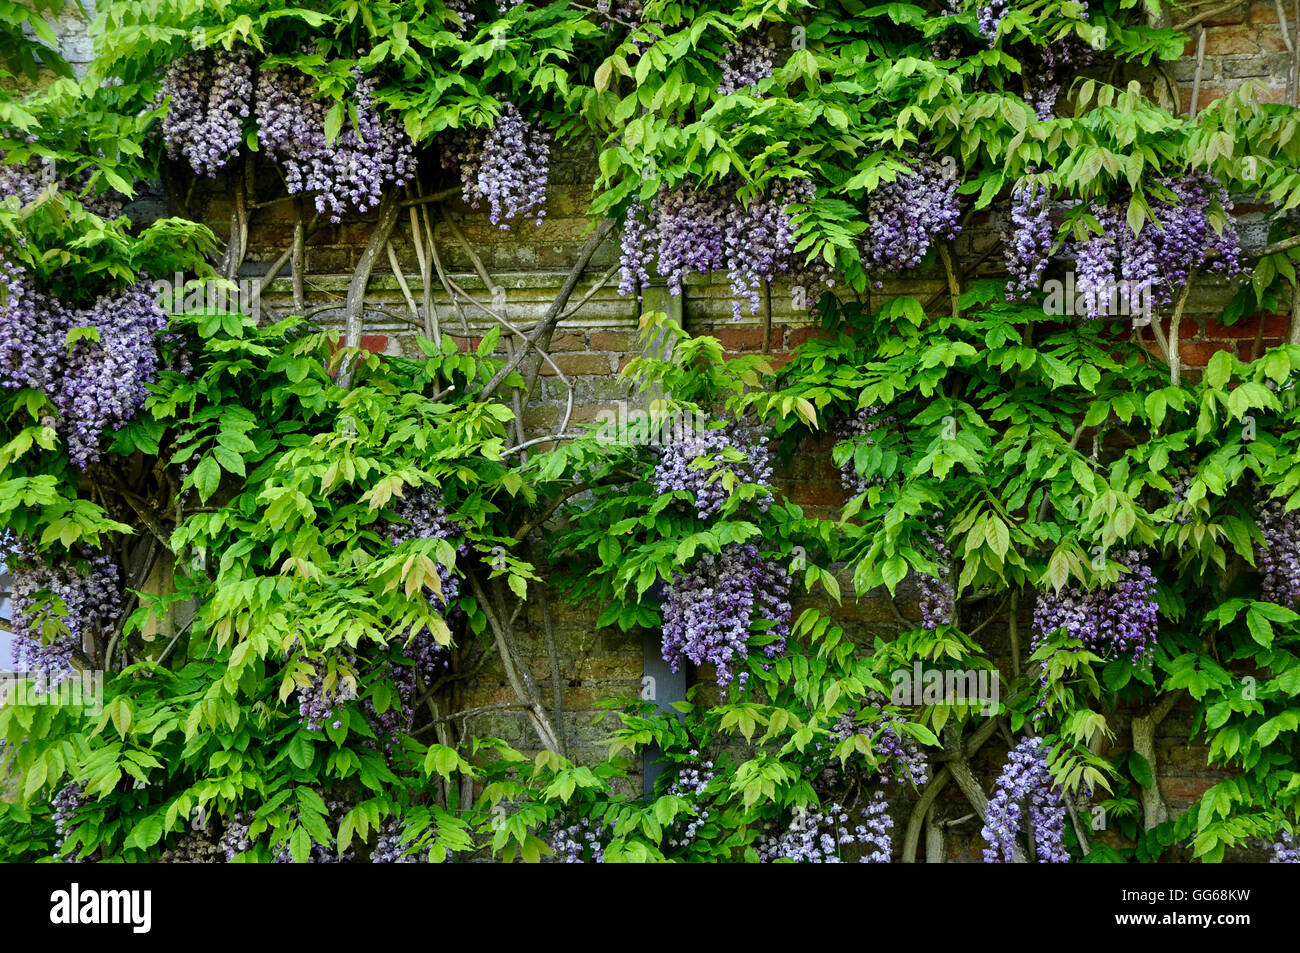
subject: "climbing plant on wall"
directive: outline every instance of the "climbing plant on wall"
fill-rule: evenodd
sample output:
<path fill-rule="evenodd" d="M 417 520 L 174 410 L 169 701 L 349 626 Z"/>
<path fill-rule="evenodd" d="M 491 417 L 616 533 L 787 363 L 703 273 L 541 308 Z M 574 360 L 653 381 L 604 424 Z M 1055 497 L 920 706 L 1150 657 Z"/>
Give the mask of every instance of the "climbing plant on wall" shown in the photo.
<path fill-rule="evenodd" d="M 913 861 L 948 784 L 971 805 L 989 861 L 1152 861 L 1171 849 L 1211 862 L 1252 843 L 1294 860 L 1300 570 L 1294 376 L 1300 366 L 1300 329 L 1279 346 L 1216 354 L 1198 377 L 1182 368 L 1180 341 L 1190 287 L 1201 276 L 1235 283 L 1222 323 L 1249 322 L 1296 299 L 1297 105 L 1264 103 L 1249 84 L 1187 116 L 1169 69 L 1199 17 L 1127 0 L 960 4 L 382 2 L 256 3 L 103 3 L 88 75 L 68 75 L 41 16 L 58 2 L 3 12 L 12 51 L 0 99 L 0 509 L 24 688 L 0 712 L 0 763 L 18 800 L 0 804 L 0 850 L 18 859 L 405 862 L 455 859 Z M 629 297 L 725 272 L 738 317 L 766 313 L 780 294 L 823 330 L 781 367 L 761 356 L 728 359 L 720 343 L 639 306 L 641 330 L 661 348 L 625 368 L 652 411 L 639 437 L 574 424 L 575 389 L 548 351 L 602 242 L 618 242 L 619 263 L 597 279 Z M 520 648 L 519 617 L 560 589 L 606 627 L 659 630 L 665 662 L 700 670 L 693 692 L 670 713 L 638 700 L 610 699 L 609 758 L 593 766 L 570 761 L 562 708 Z M 591 231 L 541 320 L 526 328 L 448 273 L 434 230 L 455 195 L 507 230 L 540 221 L 555 146 L 592 154 Z M 250 227 L 280 205 L 292 208 L 291 240 L 254 287 L 287 277 L 293 302 L 176 308 L 157 281 L 180 271 L 202 291 L 248 276 Z M 341 336 L 312 323 L 305 280 L 308 237 L 342 219 L 372 223 L 345 298 Z M 1176 818 L 1161 799 L 1154 727 L 1184 700 L 1221 780 Z M 391 263 L 421 334 L 418 359 L 362 351 L 370 276 Z M 793 455 L 821 446 L 842 474 L 844 502 L 831 516 L 798 506 L 777 475 Z M 845 635 L 839 605 L 911 585 L 919 609 L 864 645 Z M 568 394 L 559 427 L 530 440 L 520 414 L 545 368 Z M 899 672 L 1001 682 L 998 696 L 899 697 Z M 535 741 L 526 753 L 474 729 L 477 716 L 496 708 L 523 712 Z M 209 180 L 230 199 L 220 239 L 188 210 L 191 186 Z M 439 319 L 433 287 L 495 325 L 477 345 Z M 505 673 L 507 701 L 467 708 L 463 690 L 490 661 Z M 105 673 L 98 707 L 42 704 L 86 670 Z M 400 221 L 411 228 L 423 302 L 408 290 L 390 240 Z M 637 755 L 652 745 L 669 767 L 649 797 L 630 791 Z M 1267 209 L 1255 245 L 1242 238 L 1232 210 L 1243 200 Z M 160 182 L 177 215 L 148 219 L 137 195 Z M 978 256 L 962 238 L 991 218 L 1002 238 Z M 990 790 L 971 763 L 994 748 L 1001 768 Z M 908 283 L 935 274 L 943 290 L 916 298 Z"/>

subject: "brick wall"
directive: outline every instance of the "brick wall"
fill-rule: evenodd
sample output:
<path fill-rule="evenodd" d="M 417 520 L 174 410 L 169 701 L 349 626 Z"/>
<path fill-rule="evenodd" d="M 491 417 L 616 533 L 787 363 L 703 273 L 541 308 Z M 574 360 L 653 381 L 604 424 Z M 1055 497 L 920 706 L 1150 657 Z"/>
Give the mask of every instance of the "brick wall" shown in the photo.
<path fill-rule="evenodd" d="M 434 237 L 453 281 L 486 302 L 492 294 L 456 233 L 464 234 L 494 283 L 505 289 L 504 312 L 512 322 L 525 327 L 540 318 L 585 238 L 592 155 L 580 152 L 555 156 L 545 221 L 502 231 L 456 198 L 444 202 Z M 640 635 L 593 627 L 594 613 L 566 605 L 552 592 L 548 609 L 558 650 L 565 737 L 576 760 L 588 764 L 604 758 L 598 702 L 604 697 L 636 695 L 641 675 Z M 637 303 L 604 283 L 556 333 L 550 352 L 575 389 L 574 424 L 584 424 L 631 395 L 616 374 L 636 352 Z M 1290 57 L 1274 5 L 1257 1 L 1207 20 L 1199 76 L 1198 107 L 1252 80 L 1269 103 L 1285 101 Z M 690 333 L 716 335 L 731 354 L 767 353 L 778 367 L 800 343 L 817 333 L 784 286 L 773 286 L 770 313 L 731 320 L 731 298 L 724 280 L 689 281 L 681 300 L 682 318 Z M 1229 348 L 1247 360 L 1256 346 L 1278 344 L 1286 333 L 1286 315 L 1268 315 L 1227 328 L 1213 320 L 1233 290 L 1221 281 L 1199 280 L 1189 301 L 1181 331 L 1183 364 L 1193 373 L 1216 349 Z M 316 228 L 307 243 L 307 310 L 325 324 L 339 321 L 351 273 L 372 224 L 365 216 Z M 1189 743 L 1190 711 L 1184 707 L 1165 720 L 1156 733 L 1162 792 L 1176 812 L 1193 802 L 1215 777 L 1204 769 L 1205 748 Z M 414 335 L 424 322 L 409 310 L 405 294 L 382 256 L 369 287 L 364 346 L 378 353 L 415 355 Z M 828 514 L 844 500 L 826 437 L 815 439 L 780 476 L 781 485 L 796 502 Z M 835 619 L 860 643 L 901 631 L 898 615 L 918 619 L 916 595 L 904 585 L 894 606 L 879 592 L 835 609 Z M 256 211 L 244 274 L 260 277 L 291 242 L 293 205 L 283 202 Z M 981 825 L 952 786 L 938 804 L 938 817 L 949 819 L 948 860 L 979 859 Z M 450 300 L 435 279 L 431 297 L 443 331 L 474 347 L 493 323 L 470 304 Z M 531 600 L 522 618 L 520 648 L 549 703 L 553 681 L 540 605 Z M 530 436 L 551 433 L 562 417 L 566 389 L 549 368 L 523 418 Z M 982 261 L 972 275 L 993 274 L 1000 268 L 996 255 L 984 261 L 1000 224 L 985 215 L 973 218 L 958 242 L 958 263 Z M 456 700 L 461 708 L 511 700 L 504 672 L 490 662 Z M 229 202 L 220 178 L 213 188 L 190 195 L 183 212 L 210 222 L 221 238 L 228 228 Z M 916 275 L 872 293 L 869 304 L 905 293 L 946 308 L 946 285 L 935 275 Z M 479 717 L 474 727 L 528 749 L 533 738 L 521 713 L 497 710 Z M 424 300 L 410 223 L 404 214 L 391 241 L 414 300 Z M 1183 59 L 1168 68 L 1185 109 L 1198 76 L 1196 29 Z M 84 21 L 72 12 L 64 20 L 64 54 L 82 69 L 90 54 Z M 616 243 L 603 243 L 572 300 L 585 296 L 617 260 Z M 1000 767 L 1001 742 L 994 739 L 974 765 L 988 788 Z M 1003 627 L 984 630 L 1006 681 L 1010 680 L 1009 644 Z M 1262 244 L 1262 208 L 1239 208 L 1245 242 Z M 291 285 L 284 276 L 270 286 L 264 300 L 272 309 L 289 312 Z M 255 199 L 275 199 L 279 180 L 271 168 L 259 167 Z M 156 195 L 134 206 L 137 219 L 165 212 Z M 1120 713 L 1117 745 L 1127 743 L 1127 715 Z M 907 804 L 898 804 L 895 816 L 900 833 L 906 822 Z M 1163 22 L 1178 23 L 1188 14 L 1169 11 Z M 423 169 L 437 169 L 436 157 L 425 156 Z M 707 682 L 708 672 L 690 675 Z"/>

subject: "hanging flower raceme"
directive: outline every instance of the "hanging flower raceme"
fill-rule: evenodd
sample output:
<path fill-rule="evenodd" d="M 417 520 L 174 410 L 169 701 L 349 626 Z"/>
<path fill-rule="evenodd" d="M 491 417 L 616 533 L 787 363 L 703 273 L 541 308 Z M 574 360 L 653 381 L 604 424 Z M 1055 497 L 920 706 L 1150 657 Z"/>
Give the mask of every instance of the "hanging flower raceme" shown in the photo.
<path fill-rule="evenodd" d="M 449 135 L 444 143 L 443 166 L 458 172 L 461 178 L 463 199 L 475 209 L 487 202 L 491 222 L 506 231 L 512 220 L 525 218 L 535 213 L 535 224 L 540 225 L 545 215 L 546 193 L 549 175 L 550 135 L 539 125 L 527 120 L 513 103 L 503 102 L 500 114 L 490 129 L 463 131 Z"/>
<path fill-rule="evenodd" d="M 670 294 L 680 294 L 687 277 L 726 270 L 733 296 L 733 319 L 740 319 L 742 301 L 748 301 L 750 314 L 758 313 L 762 283 L 780 278 L 804 290 L 807 301 L 813 301 L 819 288 L 832 286 L 829 268 L 820 260 L 805 262 L 803 254 L 795 252 L 794 208 L 815 201 L 815 189 L 808 179 L 771 182 L 765 191 L 745 204 L 736 197 L 738 182 L 730 179 L 705 189 L 688 184 L 659 191 L 648 209 L 635 200 L 629 208 L 620 247 L 620 293 L 629 294 L 638 283 L 648 282 L 651 263 L 657 261 L 658 275 L 666 279 Z"/>
<path fill-rule="evenodd" d="M 662 655 L 676 672 L 684 659 L 698 665 L 715 665 L 717 684 L 725 689 L 735 679 L 743 692 L 749 673 L 740 670 L 748 660 L 751 625 L 760 618 L 771 624 L 765 634 L 774 638 L 763 650 L 767 658 L 774 659 L 784 652 L 793 613 L 789 600 L 791 580 L 782 564 L 762 558 L 756 545 L 730 544 L 718 554 L 707 553 L 699 557 L 689 569 L 675 574 L 668 584 L 663 610 Z"/>
<path fill-rule="evenodd" d="M 894 180 L 880 183 L 868 196 L 866 212 L 867 226 L 859 241 L 860 256 L 865 270 L 874 275 L 899 273 L 918 266 L 936 240 L 953 240 L 960 232 L 960 207 L 957 192 L 958 182 L 955 163 L 949 156 L 944 163 L 926 155 L 907 160 L 907 169 L 898 173 Z"/>
<path fill-rule="evenodd" d="M 400 187 L 415 177 L 415 162 L 411 144 L 397 118 L 384 112 L 376 97 L 376 80 L 356 68 L 352 70 L 356 124 L 347 119 L 332 142 L 325 133 L 330 104 L 316 96 L 313 78 L 286 66 L 262 70 L 258 76 L 256 108 L 259 144 L 283 170 L 288 193 L 315 193 L 315 208 L 335 223 L 348 211 L 364 212 L 378 207 L 385 189 Z"/>
<path fill-rule="evenodd" d="M 1152 658 L 1158 635 L 1159 615 L 1154 574 L 1139 551 L 1127 551 L 1116 559 L 1126 570 L 1115 583 L 1088 591 L 1075 587 L 1067 587 L 1057 592 L 1049 590 L 1040 593 L 1033 617 L 1034 634 L 1031 646 L 1036 650 L 1048 636 L 1059 630 L 1081 641 L 1086 649 L 1107 658 L 1128 655 L 1133 664 L 1144 664 Z"/>
<path fill-rule="evenodd" d="M 1040 737 L 1025 737 L 1010 752 L 1007 762 L 998 778 L 994 795 L 989 802 L 982 834 L 989 846 L 982 851 L 986 863 L 1010 862 L 1014 857 L 1015 838 L 1022 831 L 1027 810 L 1038 863 L 1065 863 L 1071 860 L 1063 845 L 1066 810 L 1061 794 L 1054 784 L 1048 766 L 1049 751 Z"/>

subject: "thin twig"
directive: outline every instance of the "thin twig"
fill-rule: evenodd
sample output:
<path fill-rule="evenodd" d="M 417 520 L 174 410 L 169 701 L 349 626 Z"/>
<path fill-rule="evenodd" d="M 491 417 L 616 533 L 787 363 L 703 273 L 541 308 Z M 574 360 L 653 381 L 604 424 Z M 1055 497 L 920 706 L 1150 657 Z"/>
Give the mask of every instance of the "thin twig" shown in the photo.
<path fill-rule="evenodd" d="M 575 496 L 599 486 L 618 485 L 633 481 L 635 477 L 628 475 L 616 475 L 592 482 L 585 482 L 568 488 L 556 496 L 547 506 L 545 510 L 518 530 L 512 537 L 518 542 L 523 541 L 534 530 L 543 525 L 560 506 L 569 499 Z"/>
<path fill-rule="evenodd" d="M 605 274 L 598 279 L 590 290 L 561 316 L 561 320 L 565 320 L 577 313 L 609 280 L 622 266 L 616 264 L 609 269 Z"/>
<path fill-rule="evenodd" d="M 1186 304 L 1195 272 L 1194 268 L 1187 276 L 1186 281 L 1181 291 L 1172 314 L 1169 341 L 1170 381 L 1172 386 L 1180 385 L 1181 369 L 1180 340 L 1180 329 L 1183 310 Z"/>
<path fill-rule="evenodd" d="M 465 719 L 477 715 L 495 711 L 510 710 L 526 710 L 531 707 L 527 703 L 519 702 L 506 702 L 475 707 L 432 719 L 427 723 L 411 732 L 412 735 L 418 735 L 438 725 L 458 721 L 463 723 Z"/>
<path fill-rule="evenodd" d="M 397 282 L 407 304 L 417 324 L 421 324 L 422 320 L 419 309 L 410 290 L 409 286 L 403 273 L 395 250 L 391 241 L 386 243 L 387 256 L 391 270 Z"/>
<path fill-rule="evenodd" d="M 426 196 L 422 195 L 414 198 L 409 198 L 400 202 L 399 207 L 406 208 L 432 203 L 440 202 L 461 193 L 461 188 L 457 187 L 452 187 Z"/>
<path fill-rule="evenodd" d="M 454 237 L 463 247 L 470 258 L 475 270 L 491 295 L 497 286 L 496 283 L 487 270 L 481 258 L 462 230 L 456 222 L 444 213 L 441 218 Z"/>
<path fill-rule="evenodd" d="M 959 305 L 961 290 L 952 256 L 947 243 L 939 243 L 939 253 L 945 268 L 951 305 L 951 312 L 954 319 L 960 317 L 960 309 Z"/>
<path fill-rule="evenodd" d="M 473 399 L 483 401 L 498 389 L 505 380 L 519 365 L 532 348 L 537 347 L 544 352 L 549 345 L 551 335 L 583 271 L 598 247 L 615 227 L 612 219 L 604 219 L 584 246 L 546 314 L 529 336 L 524 347 L 484 385 Z M 535 374 L 526 374 L 525 393 L 531 393 L 529 378 Z"/>
<path fill-rule="evenodd" d="M 381 200 L 376 223 L 354 270 L 346 298 L 344 347 L 356 349 L 360 346 L 364 323 L 365 296 L 370 277 L 379 254 L 387 242 L 396 223 L 399 211 L 396 193 L 389 191 Z M 356 359 L 350 357 L 340 371 L 338 381 L 344 389 L 350 388 Z"/>
<path fill-rule="evenodd" d="M 1189 118 L 1195 118 L 1204 63 L 1206 32 L 1203 26 L 1198 32 L 1196 62 L 1191 98 L 1189 102 L 1188 113 Z"/>
<path fill-rule="evenodd" d="M 1221 6 L 1198 14 L 1172 28 L 1174 32 L 1183 32 L 1198 24 L 1232 10 L 1242 5 L 1245 0 L 1234 0 Z"/>

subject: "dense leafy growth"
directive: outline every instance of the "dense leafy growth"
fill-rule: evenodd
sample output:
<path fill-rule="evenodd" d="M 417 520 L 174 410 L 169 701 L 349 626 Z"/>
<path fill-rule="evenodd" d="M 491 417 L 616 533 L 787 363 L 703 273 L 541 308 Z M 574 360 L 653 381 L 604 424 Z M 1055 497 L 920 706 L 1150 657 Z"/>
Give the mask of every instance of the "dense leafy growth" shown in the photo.
<path fill-rule="evenodd" d="M 1216 354 L 1199 376 L 1182 372 L 1177 334 L 1196 274 L 1249 272 L 1220 321 L 1244 322 L 1294 296 L 1300 109 L 1261 102 L 1249 85 L 1184 117 L 1166 67 L 1186 42 L 1154 2 L 1037 0 L 1020 3 L 550 3 L 430 0 L 100 3 L 95 63 L 79 78 L 59 59 L 45 1 L 0 9 L 0 507 L 5 561 L 15 576 L 12 625 L 34 684 L 0 709 L 0 855 L 16 859 L 407 862 L 456 859 L 914 861 L 935 794 L 954 781 L 983 822 L 987 860 L 1151 861 L 1171 848 L 1211 862 L 1248 845 L 1294 862 L 1300 720 L 1299 326 L 1282 346 Z M 377 357 L 359 348 L 369 253 L 357 268 L 343 338 L 312 323 L 302 295 L 302 238 L 318 219 L 376 214 L 371 249 L 382 252 L 400 207 L 431 234 L 426 207 L 457 193 L 511 229 L 541 219 L 552 145 L 593 152 L 593 241 L 621 228 L 623 293 L 725 270 L 739 316 L 781 285 L 824 331 L 779 368 L 645 311 L 641 329 L 664 347 L 624 372 L 652 394 L 653 423 L 708 422 L 664 444 L 566 428 L 529 442 L 518 419 L 588 253 L 536 332 L 502 324 L 476 346 L 427 319 L 419 358 Z M 514 628 L 560 588 L 607 627 L 661 629 L 666 660 L 715 666 L 674 709 L 613 698 L 608 759 L 586 766 L 567 758 L 563 711 L 538 685 Z M 250 221 L 282 199 L 294 208 L 293 263 L 295 311 L 166 307 L 150 282 L 181 271 L 200 290 L 241 275 Z M 1170 818 L 1157 788 L 1151 728 L 1182 702 L 1222 779 L 1191 810 Z M 180 209 L 195 177 L 220 183 L 232 209 L 227 242 L 186 216 L 144 220 L 143 184 L 161 180 Z M 802 508 L 773 471 L 818 447 L 844 478 L 843 506 Z M 919 615 L 855 642 L 836 613 L 847 599 L 893 599 L 903 586 L 919 595 Z M 985 211 L 1003 226 L 1008 278 L 978 279 L 955 243 Z M 1001 674 L 1001 694 L 898 696 L 899 676 L 924 669 L 946 682 Z M 524 753 L 474 727 L 496 708 L 521 711 L 535 739 Z M 462 686 L 490 661 L 504 672 L 509 701 L 463 709 Z M 82 670 L 105 672 L 100 707 L 45 703 Z M 1266 247 L 1242 247 L 1229 197 L 1268 208 Z M 981 746 L 1009 748 L 991 799 L 970 766 Z M 633 793 L 640 752 L 653 747 L 668 768 L 648 797 Z M 1076 272 L 1082 307 L 1062 307 L 1046 284 Z M 937 275 L 947 290 L 922 301 L 891 282 Z"/>

